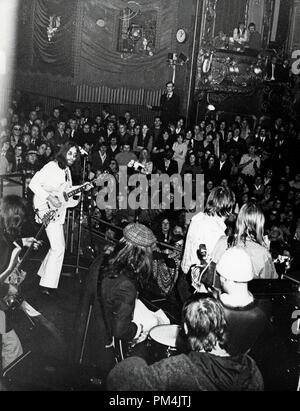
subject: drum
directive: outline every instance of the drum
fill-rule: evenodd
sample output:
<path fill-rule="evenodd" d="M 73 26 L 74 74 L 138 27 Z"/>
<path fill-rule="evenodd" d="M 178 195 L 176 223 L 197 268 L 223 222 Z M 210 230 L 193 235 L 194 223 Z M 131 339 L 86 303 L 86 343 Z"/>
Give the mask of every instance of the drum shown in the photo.
<path fill-rule="evenodd" d="M 149 357 L 152 363 L 160 360 L 177 354 L 176 341 L 181 326 L 173 324 L 171 325 L 160 325 L 153 328 L 149 332 L 147 344 L 149 352 Z"/>

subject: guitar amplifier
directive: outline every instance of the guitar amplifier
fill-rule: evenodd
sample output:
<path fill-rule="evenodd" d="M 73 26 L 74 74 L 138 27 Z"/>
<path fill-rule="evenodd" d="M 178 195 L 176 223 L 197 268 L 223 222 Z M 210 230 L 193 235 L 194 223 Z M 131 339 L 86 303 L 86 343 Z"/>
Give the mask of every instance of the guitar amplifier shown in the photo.
<path fill-rule="evenodd" d="M 257 299 L 266 299 L 270 301 L 272 305 L 272 313 L 270 330 L 263 337 L 259 342 L 254 350 L 250 354 L 256 361 L 263 375 L 265 383 L 265 390 L 296 391 L 299 379 L 300 351 L 300 331 L 296 329 L 295 325 L 300 317 L 300 298 L 299 285 L 294 281 L 288 279 L 276 280 L 252 280 L 249 284 L 249 289 Z"/>

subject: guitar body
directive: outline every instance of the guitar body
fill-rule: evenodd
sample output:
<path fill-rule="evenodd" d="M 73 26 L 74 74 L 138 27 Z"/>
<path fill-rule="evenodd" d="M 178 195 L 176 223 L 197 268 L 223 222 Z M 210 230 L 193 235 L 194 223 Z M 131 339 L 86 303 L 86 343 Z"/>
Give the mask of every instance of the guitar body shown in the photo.
<path fill-rule="evenodd" d="M 58 208 L 54 207 L 49 201 L 41 199 L 35 195 L 34 196 L 33 201 L 34 209 L 37 210 L 39 219 L 42 219 L 46 214 L 50 210 L 56 211 L 56 214 L 52 221 L 56 221 L 60 218 L 64 218 L 65 214 L 67 208 L 71 208 L 75 207 L 78 203 L 80 199 L 73 199 L 72 197 L 68 197 L 69 194 L 73 192 L 73 190 L 71 191 L 69 186 L 63 185 L 60 190 L 56 191 L 51 191 L 48 193 L 58 198 L 62 205 Z"/>
<path fill-rule="evenodd" d="M 11 254 L 10 260 L 9 264 L 7 268 L 4 272 L 0 274 L 0 283 L 9 283 L 9 279 L 8 279 L 10 275 L 13 271 L 17 265 L 19 261 L 19 257 L 22 249 L 18 246 L 16 246 L 13 250 Z"/>
<path fill-rule="evenodd" d="M 17 292 L 13 292 L 10 288 L 6 295 L 0 301 L 0 309 L 5 310 L 14 308 L 20 305 L 22 301 L 22 297 L 19 293 L 19 289 L 21 284 L 24 280 L 26 276 L 26 272 L 21 269 L 20 268 L 23 263 L 33 247 L 34 241 L 33 241 L 25 253 L 21 260 L 20 255 L 22 248 L 14 241 L 15 248 L 11 251 L 10 260 L 7 268 L 0 275 L 0 285 L 4 283 L 14 287 Z M 56 214 L 54 210 L 49 210 L 45 214 L 42 220 L 42 226 L 35 237 L 35 241 L 38 241 L 43 231 Z"/>

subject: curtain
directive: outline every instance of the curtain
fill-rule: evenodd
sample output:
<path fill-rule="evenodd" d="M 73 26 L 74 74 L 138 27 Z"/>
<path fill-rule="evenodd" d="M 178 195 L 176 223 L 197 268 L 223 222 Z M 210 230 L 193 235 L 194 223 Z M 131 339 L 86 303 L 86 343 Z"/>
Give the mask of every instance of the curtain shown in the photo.
<path fill-rule="evenodd" d="M 216 11 L 215 36 L 221 31 L 221 30 L 229 36 L 232 36 L 234 28 L 237 27 L 239 22 L 243 22 L 247 23 L 245 20 L 247 0 L 217 0 Z"/>
<path fill-rule="evenodd" d="M 77 4 L 77 0 L 35 0 L 34 16 L 33 37 L 34 68 L 40 71 L 49 72 L 53 74 L 61 74 L 67 76 L 72 75 L 74 69 L 73 48 L 74 32 L 75 28 L 74 21 Z M 50 21 L 51 16 L 58 17 L 60 25 L 50 41 L 48 38 L 47 31 Z"/>

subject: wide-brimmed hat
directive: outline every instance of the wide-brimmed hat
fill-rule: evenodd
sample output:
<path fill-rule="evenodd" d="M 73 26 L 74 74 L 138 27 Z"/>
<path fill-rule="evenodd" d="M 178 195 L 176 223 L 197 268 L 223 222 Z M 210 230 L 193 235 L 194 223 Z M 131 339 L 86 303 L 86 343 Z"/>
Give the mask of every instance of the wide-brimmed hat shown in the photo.
<path fill-rule="evenodd" d="M 253 272 L 253 268 L 250 256 L 246 252 L 245 250 L 240 247 L 235 246 L 230 248 L 226 250 L 220 259 L 216 267 L 216 271 L 223 277 L 228 280 L 235 282 L 248 282 L 252 280 L 254 275 Z"/>
<path fill-rule="evenodd" d="M 126 226 L 123 231 L 123 237 L 129 242 L 136 246 L 150 247 L 151 246 L 157 242 L 156 238 L 153 233 L 149 228 L 142 224 L 138 223 L 131 223 Z"/>

